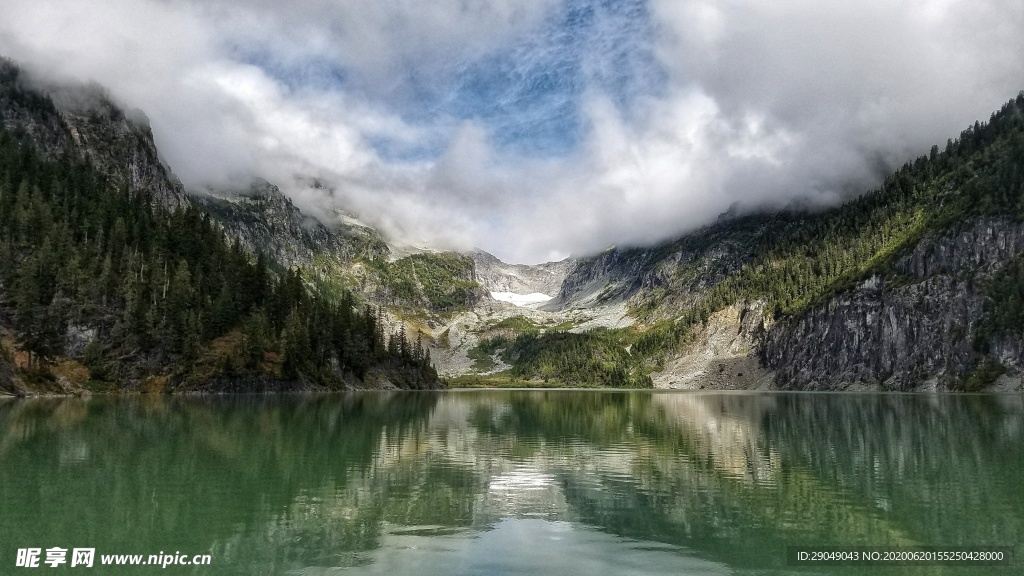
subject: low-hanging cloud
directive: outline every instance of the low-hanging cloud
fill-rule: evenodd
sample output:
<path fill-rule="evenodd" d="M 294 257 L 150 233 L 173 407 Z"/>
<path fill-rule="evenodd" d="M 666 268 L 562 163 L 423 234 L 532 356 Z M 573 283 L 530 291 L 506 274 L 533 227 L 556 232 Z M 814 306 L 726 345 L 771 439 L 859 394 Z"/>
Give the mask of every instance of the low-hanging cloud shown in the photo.
<path fill-rule="evenodd" d="M 1015 0 L 869 0 L 852 4 L 789 0 L 767 3 L 750 0 L 544 0 L 330 1 L 126 0 L 49 2 L 8 0 L 0 24 L 0 54 L 12 57 L 46 80 L 101 82 L 119 101 L 147 112 L 164 158 L 189 187 L 219 186 L 257 175 L 279 184 L 304 208 L 326 221 L 337 208 L 353 212 L 404 242 L 446 248 L 483 247 L 508 260 L 529 262 L 597 251 L 607 246 L 658 242 L 706 223 L 735 203 L 758 208 L 798 201 L 832 203 L 876 184 L 884 171 L 944 141 L 1024 88 L 1024 5 Z"/>

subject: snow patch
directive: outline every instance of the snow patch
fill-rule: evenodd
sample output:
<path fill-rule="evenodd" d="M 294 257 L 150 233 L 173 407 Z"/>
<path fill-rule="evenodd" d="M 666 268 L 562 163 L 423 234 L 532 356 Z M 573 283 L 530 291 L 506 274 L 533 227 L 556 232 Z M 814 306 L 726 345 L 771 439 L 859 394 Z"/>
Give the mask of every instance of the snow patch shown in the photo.
<path fill-rule="evenodd" d="M 490 294 L 493 299 L 510 303 L 517 306 L 528 306 L 540 304 L 550 300 L 554 297 L 542 293 L 520 294 L 509 292 L 491 292 Z"/>

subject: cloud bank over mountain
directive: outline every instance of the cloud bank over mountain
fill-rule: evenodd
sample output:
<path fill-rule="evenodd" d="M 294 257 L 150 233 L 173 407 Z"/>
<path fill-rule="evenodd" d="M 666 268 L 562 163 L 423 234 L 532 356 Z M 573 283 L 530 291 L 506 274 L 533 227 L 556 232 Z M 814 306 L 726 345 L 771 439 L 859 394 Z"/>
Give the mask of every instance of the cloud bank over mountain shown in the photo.
<path fill-rule="evenodd" d="M 0 27 L 0 51 L 47 81 L 96 81 L 108 87 L 115 100 L 146 111 L 165 159 L 188 186 L 224 185 L 256 175 L 280 184 L 303 208 L 324 217 L 343 207 L 405 242 L 451 248 L 482 247 L 508 260 L 530 262 L 592 252 L 611 244 L 643 244 L 667 238 L 711 221 L 731 205 L 775 206 L 794 201 L 829 203 L 872 186 L 890 169 L 987 115 L 1024 86 L 1024 5 L 1015 0 L 868 0 L 851 5 L 792 0 L 767 3 L 750 0 L 545 0 L 327 1 L 128 0 L 47 2 L 8 0 Z M 310 187 L 315 177 L 327 188 Z"/>

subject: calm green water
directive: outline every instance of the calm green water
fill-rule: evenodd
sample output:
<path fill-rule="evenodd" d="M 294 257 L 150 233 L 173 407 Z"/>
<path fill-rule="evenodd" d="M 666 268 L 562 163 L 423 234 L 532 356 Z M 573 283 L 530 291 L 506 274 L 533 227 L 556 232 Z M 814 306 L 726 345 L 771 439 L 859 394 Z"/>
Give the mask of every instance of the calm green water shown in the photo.
<path fill-rule="evenodd" d="M 985 574 L 1024 573 L 1024 399 L 1020 396 L 923 396 L 859 394 L 720 394 L 566 391 L 477 391 L 437 393 L 362 393 L 323 396 L 49 399 L 0 401 L 0 574 L 166 575 L 353 574 L 777 574 L 792 573 Z M 786 545 L 1015 545 L 1020 558 L 1012 568 L 913 567 L 891 568 L 835 567 L 812 570 L 786 566 Z M 16 568 L 18 548 L 49 548 L 95 547 L 95 567 Z M 210 567 L 99 566 L 101 555 L 177 553 L 211 555 Z"/>

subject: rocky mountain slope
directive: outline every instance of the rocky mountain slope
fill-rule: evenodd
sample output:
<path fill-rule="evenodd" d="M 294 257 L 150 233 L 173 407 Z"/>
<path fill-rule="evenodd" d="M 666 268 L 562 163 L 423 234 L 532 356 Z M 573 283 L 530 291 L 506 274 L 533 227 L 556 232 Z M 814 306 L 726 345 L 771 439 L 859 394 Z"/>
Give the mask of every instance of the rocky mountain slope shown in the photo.
<path fill-rule="evenodd" d="M 148 120 L 142 112 L 137 110 L 127 113 L 110 99 L 102 87 L 95 85 L 50 85 L 28 77 L 12 62 L 0 57 L 0 119 L 7 129 L 26 132 L 39 150 L 52 159 L 65 155 L 88 161 L 108 178 L 115 187 L 124 188 L 131 193 L 145 191 L 158 203 L 171 210 L 189 205 L 180 183 L 160 159 Z"/>
<path fill-rule="evenodd" d="M 718 222 L 655 247 L 613 248 L 597 255 L 532 266 L 506 264 L 484 251 L 396 253 L 377 231 L 342 217 L 324 223 L 303 213 L 274 184 L 259 180 L 242 190 L 187 194 L 161 160 L 142 113 L 124 114 L 98 87 L 50 88 L 47 97 L 10 62 L 0 61 L 0 121 L 15 138 L 27 139 L 50 161 L 83 160 L 129 198 L 143 193 L 163 210 L 206 214 L 253 261 L 262 253 L 267 264 L 289 273 L 289 281 L 336 302 L 348 293 L 377 308 L 382 335 L 403 333 L 448 376 L 475 374 L 492 380 L 694 388 L 885 389 L 1020 389 L 1024 350 L 1024 93 L 1008 103 L 986 123 L 978 123 L 889 176 L 879 189 L 827 211 L 787 210 L 772 214 L 724 215 Z M 170 284 L 174 276 L 170 263 L 118 249 L 111 267 L 138 266 L 139 293 L 153 299 L 150 283 Z M 543 307 L 521 308 L 489 297 L 493 292 L 554 295 Z M 83 356 L 93 327 L 68 326 L 67 350 Z M 0 325 L 12 323 L 14 283 L 0 281 Z M 204 306 L 231 311 L 233 296 L 211 287 Z M 0 378 L 9 378 L 11 359 L 0 357 Z M 128 288 L 110 293 L 135 303 Z M 108 329 L 124 324 L 108 314 Z M 153 328 L 163 321 L 151 315 L 145 321 Z M 119 233 L 108 223 L 103 238 Z M 166 356 L 148 356 L 150 365 Z M 11 269 L 8 279 L 25 272 Z"/>
<path fill-rule="evenodd" d="M 895 390 L 1021 388 L 1023 324 L 1015 320 L 1022 301 L 1021 261 L 1024 255 L 1020 234 L 1024 212 L 1024 93 L 1008 103 L 985 124 L 975 123 L 941 151 L 936 147 L 890 176 L 880 189 L 831 210 L 816 213 L 786 212 L 725 220 L 659 247 L 610 251 L 576 262 L 555 302 L 563 306 L 604 299 L 624 299 L 640 323 L 635 333 L 618 333 L 621 346 L 638 346 L 650 359 L 654 384 L 671 387 L 740 387 L 769 385 L 794 389 L 882 388 Z"/>
<path fill-rule="evenodd" d="M 658 246 L 643 248 L 612 248 L 592 257 L 575 259 L 556 297 L 546 308 L 555 310 L 604 302 L 629 302 L 635 306 L 656 301 L 659 306 L 647 306 L 647 312 L 659 311 L 668 314 L 673 310 L 693 306 L 706 291 L 754 257 L 756 247 L 768 236 L 788 227 L 785 215 L 758 215 L 736 220 L 723 218 L 717 223 Z"/>
<path fill-rule="evenodd" d="M 467 254 L 473 259 L 476 280 L 490 292 L 508 292 L 518 294 L 527 294 L 536 293 L 548 295 L 558 294 L 573 263 L 571 259 L 534 265 L 508 264 L 503 262 L 496 257 L 482 250 L 477 249 Z"/>
<path fill-rule="evenodd" d="M 764 363 L 778 371 L 779 386 L 797 389 L 832 389 L 854 384 L 878 384 L 887 389 L 967 387 L 976 390 L 1007 371 L 1018 381 L 1023 368 L 1021 350 L 1024 328 L 992 334 L 985 304 L 999 297 L 991 292 L 991 281 L 1024 253 L 1024 223 L 1005 216 L 978 218 L 960 224 L 940 236 L 923 239 L 908 254 L 898 259 L 888 274 L 877 274 L 794 317 L 769 333 L 761 351 Z"/>
<path fill-rule="evenodd" d="M 191 202 L 211 217 L 232 240 L 237 240 L 250 255 L 262 254 L 273 264 L 283 269 L 294 268 L 299 269 L 309 284 L 326 291 L 351 290 L 373 305 L 432 315 L 469 309 L 477 302 L 488 297 L 478 281 L 473 260 L 468 256 L 451 252 L 421 251 L 398 255 L 407 250 L 394 250 L 378 231 L 345 214 L 323 221 L 304 213 L 275 184 L 256 179 L 247 189 L 234 191 L 210 190 L 190 195 Z"/>
<path fill-rule="evenodd" d="M 343 289 L 324 292 L 297 266 L 317 248 L 344 260 L 353 244 L 344 232 L 331 232 L 306 219 L 271 185 L 256 187 L 244 202 L 227 201 L 228 209 L 246 203 L 235 215 L 253 212 L 270 221 L 238 220 L 218 229 L 210 213 L 190 201 L 169 169 L 161 164 L 145 119 L 127 117 L 99 91 L 90 87 L 41 88 L 4 60 L 0 74 L 0 392 L 69 394 L 93 391 L 268 391 L 341 389 L 351 387 L 433 388 L 441 385 L 425 348 L 402 333 L 387 332 L 380 316 Z M 303 245 L 308 252 L 279 250 L 280 262 L 266 257 L 261 242 L 274 238 L 284 247 Z M 273 227 L 283 224 L 280 236 Z"/>
<path fill-rule="evenodd" d="M 190 195 L 191 201 L 218 221 L 232 239 L 237 239 L 247 251 L 254 254 L 261 252 L 282 265 L 307 267 L 314 266 L 320 258 L 332 258 L 348 262 L 357 258 L 374 259 L 388 256 L 388 248 L 382 236 L 370 227 L 334 222 L 329 226 L 310 216 L 303 214 L 277 186 L 258 178 L 247 189 L 235 191 L 221 191 L 211 190 Z"/>

